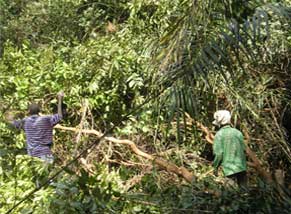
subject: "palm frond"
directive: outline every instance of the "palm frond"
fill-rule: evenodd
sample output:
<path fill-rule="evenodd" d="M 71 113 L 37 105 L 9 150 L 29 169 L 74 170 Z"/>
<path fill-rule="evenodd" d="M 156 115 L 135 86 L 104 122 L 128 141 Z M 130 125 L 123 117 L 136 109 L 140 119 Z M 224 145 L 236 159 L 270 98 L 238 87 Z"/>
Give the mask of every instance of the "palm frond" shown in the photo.
<path fill-rule="evenodd" d="M 211 41 L 200 50 L 198 54 L 196 54 L 198 45 L 191 45 L 187 53 L 183 52 L 183 60 L 177 61 L 162 69 L 163 74 L 159 80 L 162 85 L 166 84 L 168 86 L 174 83 L 177 79 L 181 78 L 185 75 L 189 75 L 189 69 L 185 68 L 191 64 L 193 74 L 193 78 L 198 75 L 207 78 L 208 73 L 215 71 L 218 71 L 227 79 L 226 71 L 233 75 L 232 60 L 237 61 L 242 70 L 244 70 L 243 61 L 245 57 L 248 61 L 257 62 L 262 56 L 259 46 L 265 42 L 270 38 L 269 25 L 270 13 L 272 12 L 290 22 L 291 20 L 291 9 L 278 5 L 279 6 L 269 5 L 263 10 L 262 8 L 258 8 L 250 19 L 246 20 L 242 25 L 235 20 L 231 21 L 226 28 L 222 29 L 216 39 Z M 221 70 L 221 66 L 226 66 L 228 70 Z M 185 38 L 195 38 L 189 35 Z M 187 41 L 191 44 L 196 42 L 191 41 Z M 184 39 L 182 43 L 186 43 Z M 197 56 L 193 56 L 194 52 Z"/>

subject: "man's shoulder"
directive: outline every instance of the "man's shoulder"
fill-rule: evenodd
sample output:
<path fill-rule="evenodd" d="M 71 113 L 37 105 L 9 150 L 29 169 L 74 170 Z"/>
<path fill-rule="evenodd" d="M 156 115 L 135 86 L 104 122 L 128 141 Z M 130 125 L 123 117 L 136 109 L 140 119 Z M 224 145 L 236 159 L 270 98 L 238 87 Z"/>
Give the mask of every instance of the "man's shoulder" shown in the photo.
<path fill-rule="evenodd" d="M 25 122 L 26 120 L 29 124 L 29 122 L 34 122 L 32 123 L 37 122 L 37 123 L 42 122 L 49 122 L 51 119 L 53 115 L 34 115 L 30 116 L 29 115 L 26 119 L 25 117 Z"/>
<path fill-rule="evenodd" d="M 22 122 L 27 122 L 25 121 L 33 120 L 37 118 L 37 116 L 31 115 L 30 116 L 24 117 L 22 120 Z"/>
<path fill-rule="evenodd" d="M 239 129 L 232 127 L 233 131 L 238 133 L 242 133 Z"/>
<path fill-rule="evenodd" d="M 226 127 L 220 130 L 219 132 L 222 133 L 230 133 L 230 132 L 235 134 L 242 135 L 242 132 L 236 128 L 229 126 L 227 127 Z"/>
<path fill-rule="evenodd" d="M 40 115 L 39 118 L 44 119 L 49 119 L 56 116 L 56 114 L 50 114 L 48 115 Z"/>
<path fill-rule="evenodd" d="M 239 137 L 243 137 L 243 135 L 241 131 L 236 128 L 232 127 L 228 130 L 230 132 L 234 135 Z"/>

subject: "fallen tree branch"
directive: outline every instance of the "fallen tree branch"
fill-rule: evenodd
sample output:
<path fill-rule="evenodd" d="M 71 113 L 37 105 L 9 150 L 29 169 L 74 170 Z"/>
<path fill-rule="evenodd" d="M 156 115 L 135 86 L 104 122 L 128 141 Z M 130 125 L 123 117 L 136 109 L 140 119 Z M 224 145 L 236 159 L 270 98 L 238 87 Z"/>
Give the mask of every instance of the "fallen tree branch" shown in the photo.
<path fill-rule="evenodd" d="M 125 145 L 130 147 L 131 150 L 137 155 L 152 161 L 155 164 L 159 167 L 167 171 L 178 175 L 184 178 L 187 182 L 191 183 L 196 177 L 184 167 L 180 167 L 161 158 L 158 158 L 152 155 L 142 151 L 138 148 L 134 142 L 125 139 L 123 140 L 112 137 L 104 137 L 104 139 L 113 143 Z M 95 130 L 81 129 L 76 128 L 72 127 L 65 127 L 60 125 L 56 125 L 55 128 L 63 130 L 76 132 L 80 132 L 88 134 L 93 134 L 97 136 L 97 137 L 101 137 L 102 133 Z"/>
<path fill-rule="evenodd" d="M 204 126 L 202 123 L 195 121 L 188 115 L 187 115 L 190 120 L 191 118 L 191 120 L 195 125 L 196 123 L 197 128 L 198 128 L 203 132 L 204 132 L 205 136 L 205 140 L 206 139 L 208 143 L 213 144 L 214 138 L 214 136 L 208 128 L 209 127 Z"/>

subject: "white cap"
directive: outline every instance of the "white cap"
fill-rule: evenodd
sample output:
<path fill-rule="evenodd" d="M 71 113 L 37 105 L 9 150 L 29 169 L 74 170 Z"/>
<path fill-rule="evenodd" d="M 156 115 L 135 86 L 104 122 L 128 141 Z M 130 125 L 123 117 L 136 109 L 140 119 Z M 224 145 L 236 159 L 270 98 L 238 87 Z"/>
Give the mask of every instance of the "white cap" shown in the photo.
<path fill-rule="evenodd" d="M 214 113 L 214 119 L 213 124 L 218 126 L 228 124 L 230 124 L 231 117 L 231 113 L 229 111 L 225 110 L 219 110 Z"/>

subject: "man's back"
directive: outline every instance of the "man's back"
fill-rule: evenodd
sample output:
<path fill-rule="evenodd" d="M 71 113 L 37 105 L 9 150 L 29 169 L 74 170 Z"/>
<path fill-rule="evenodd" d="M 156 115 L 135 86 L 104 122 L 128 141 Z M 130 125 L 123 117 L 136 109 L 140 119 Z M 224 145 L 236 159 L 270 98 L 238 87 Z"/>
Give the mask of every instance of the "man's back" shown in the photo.
<path fill-rule="evenodd" d="M 225 176 L 231 175 L 246 170 L 246 163 L 245 150 L 245 146 L 243 142 L 243 137 L 242 133 L 238 130 L 228 125 L 226 126 L 221 128 L 217 133 L 215 137 L 214 146 L 214 151 L 216 154 L 220 154 L 223 156 L 222 159 L 222 165 Z"/>
<path fill-rule="evenodd" d="M 50 145 L 52 144 L 53 140 L 53 126 L 57 124 L 61 119 L 61 118 L 58 114 L 54 114 L 56 115 L 44 116 L 33 115 L 23 119 L 22 121 L 17 121 L 14 123 L 15 127 L 24 129 L 26 135 L 27 149 L 29 155 L 36 157 L 40 157 L 44 155 L 51 155 Z"/>

